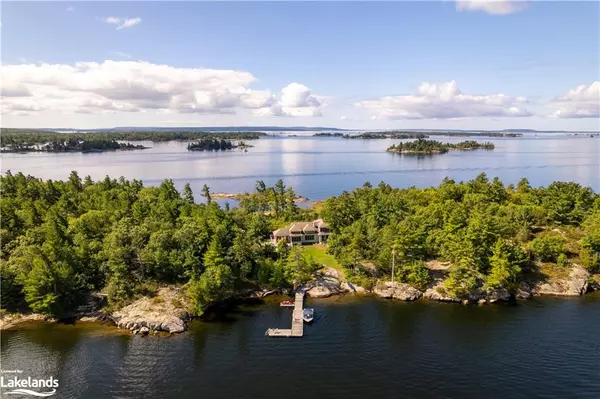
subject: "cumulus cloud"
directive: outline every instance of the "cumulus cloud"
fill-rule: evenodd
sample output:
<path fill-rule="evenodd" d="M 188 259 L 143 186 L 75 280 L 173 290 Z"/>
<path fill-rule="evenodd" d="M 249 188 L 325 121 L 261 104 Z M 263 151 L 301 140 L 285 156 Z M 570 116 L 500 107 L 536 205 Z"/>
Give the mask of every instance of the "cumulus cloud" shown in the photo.
<path fill-rule="evenodd" d="M 355 106 L 366 110 L 378 118 L 397 119 L 445 119 L 488 116 L 497 117 L 524 117 L 533 115 L 520 105 L 527 99 L 521 96 L 515 98 L 502 94 L 478 95 L 465 94 L 460 91 L 456 80 L 438 84 L 426 82 L 421 83 L 418 88 L 417 94 L 413 95 L 386 96 L 378 99 L 358 102 Z"/>
<path fill-rule="evenodd" d="M 460 11 L 479 11 L 494 15 L 505 15 L 522 11 L 528 7 L 528 1 L 500 0 L 457 0 L 456 5 L 456 9 Z"/>
<path fill-rule="evenodd" d="M 116 30 L 120 30 L 126 28 L 132 27 L 139 24 L 142 21 L 140 17 L 131 18 L 127 18 L 117 17 L 109 16 L 111 17 L 107 17 L 100 19 L 105 23 L 115 25 L 117 25 Z"/>
<path fill-rule="evenodd" d="M 198 114 L 232 114 L 241 109 L 253 110 L 259 115 L 290 116 L 320 116 L 320 102 L 305 86 L 295 83 L 283 89 L 278 100 L 269 90 L 254 90 L 249 87 L 256 79 L 251 73 L 243 71 L 196 68 L 181 68 L 139 61 L 106 61 L 101 63 L 91 62 L 80 62 L 73 65 L 65 64 L 25 64 L 0 66 L 2 81 L 2 112 L 10 114 L 34 113 L 44 111 L 71 113 L 138 112 L 155 111 L 165 113 Z"/>
<path fill-rule="evenodd" d="M 600 81 L 595 81 L 588 85 L 580 85 L 550 102 L 550 106 L 555 109 L 550 115 L 550 117 L 559 118 L 600 118 Z"/>
<path fill-rule="evenodd" d="M 311 117 L 322 116 L 322 110 L 324 103 L 321 97 L 312 94 L 310 89 L 304 85 L 294 82 L 282 89 L 278 99 L 272 96 L 270 106 L 262 107 L 256 107 L 254 114 L 258 116 L 280 116 L 303 117 Z"/>

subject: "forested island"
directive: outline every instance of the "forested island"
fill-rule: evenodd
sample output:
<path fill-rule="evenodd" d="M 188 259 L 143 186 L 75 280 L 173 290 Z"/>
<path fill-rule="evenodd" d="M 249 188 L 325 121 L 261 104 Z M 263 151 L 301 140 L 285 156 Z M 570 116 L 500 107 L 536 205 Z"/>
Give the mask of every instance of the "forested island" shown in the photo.
<path fill-rule="evenodd" d="M 65 141 L 63 136 L 63 140 L 55 140 L 39 144 L 20 143 L 9 145 L 4 148 L 0 149 L 1 152 L 12 152 L 16 153 L 35 152 L 48 152 L 52 153 L 69 152 L 99 152 L 123 150 L 136 150 L 149 148 L 142 145 L 136 145 L 129 143 L 123 143 L 113 140 L 78 138 L 68 137 Z M 4 137 L 2 137 L 3 141 L 3 145 L 7 145 L 4 142 Z"/>
<path fill-rule="evenodd" d="M 341 138 L 348 139 L 406 139 L 425 138 L 429 137 L 426 134 L 422 133 L 407 132 L 395 131 L 390 131 L 388 132 L 366 132 L 358 134 L 344 134 Z"/>
<path fill-rule="evenodd" d="M 496 147 L 490 142 L 481 143 L 471 140 L 464 141 L 459 143 L 444 143 L 434 140 L 419 139 L 411 142 L 401 142 L 388 147 L 386 151 L 394 153 L 421 154 L 442 154 L 446 153 L 450 150 L 479 150 L 477 149 L 492 150 Z"/>
<path fill-rule="evenodd" d="M 338 132 L 319 132 L 312 135 L 315 137 L 343 137 L 344 135 L 344 133 Z"/>
<path fill-rule="evenodd" d="M 492 132 L 452 132 L 438 131 L 426 132 L 404 131 L 376 131 L 372 132 L 365 132 L 356 134 L 348 133 L 338 133 L 340 132 L 330 133 L 328 132 L 315 134 L 312 136 L 339 137 L 346 139 L 361 139 L 365 140 L 376 139 L 426 139 L 432 136 L 468 137 L 522 137 L 522 134 L 518 133 Z"/>
<path fill-rule="evenodd" d="M 167 286 L 176 287 L 182 296 L 150 303 L 201 315 L 208 305 L 250 288 L 274 290 L 313 281 L 315 272 L 323 266 L 300 247 L 289 248 L 283 241 L 274 247 L 269 240 L 270 231 L 296 221 L 323 217 L 331 227 L 328 252 L 334 256 L 346 280 L 376 293 L 380 284 L 390 279 L 392 251 L 395 255 L 395 279 L 398 289 L 411 290 L 410 300 L 423 296 L 434 300 L 493 301 L 540 294 L 580 295 L 589 287 L 597 287 L 600 269 L 600 196 L 576 183 L 555 182 L 547 187 L 533 188 L 524 178 L 515 186 L 506 186 L 496 178 L 490 181 L 484 173 L 466 183 L 445 179 L 438 188 L 395 189 L 382 182 L 376 188 L 369 184 L 325 201 L 318 210 L 300 210 L 295 204 L 296 194 L 280 180 L 272 188 L 259 181 L 254 192 L 244 197 L 237 208 L 221 207 L 212 200 L 208 186 L 202 189 L 205 204 L 197 204 L 188 183 L 180 193 L 168 179 L 157 187 L 145 187 L 140 181 L 106 178 L 99 181 L 80 177 L 73 171 L 67 181 L 52 181 L 8 172 L 0 178 L 2 218 L 0 264 L 2 310 L 7 311 L 31 311 L 54 316 L 76 314 L 78 307 L 87 303 L 90 293 L 101 293 L 107 300 L 104 314 L 112 314 L 137 299 L 152 296 Z M 405 299 L 393 290 L 392 297 Z"/>
<path fill-rule="evenodd" d="M 202 138 L 201 140 L 188 144 L 187 149 L 190 151 L 224 151 L 228 150 L 237 149 L 245 150 L 254 146 L 242 141 L 235 143 L 231 140 L 227 139 L 211 138 Z"/>

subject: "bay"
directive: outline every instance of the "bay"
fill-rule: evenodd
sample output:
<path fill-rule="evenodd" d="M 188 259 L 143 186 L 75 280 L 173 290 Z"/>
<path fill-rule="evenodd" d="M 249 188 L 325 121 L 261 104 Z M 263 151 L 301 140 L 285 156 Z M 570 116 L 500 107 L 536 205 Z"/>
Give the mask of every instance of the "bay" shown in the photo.
<path fill-rule="evenodd" d="M 163 179 L 173 179 L 178 189 L 188 182 L 198 196 L 204 183 L 214 192 L 234 193 L 254 190 L 256 180 L 264 180 L 269 186 L 281 178 L 299 194 L 315 200 L 323 199 L 360 186 L 368 181 L 375 185 L 382 180 L 394 187 L 420 187 L 437 186 L 445 176 L 459 181 L 472 179 L 484 171 L 490 178 L 497 176 L 506 184 L 516 184 L 520 178 L 527 177 L 533 186 L 547 185 L 556 180 L 574 181 L 600 192 L 600 139 L 562 134 L 528 135 L 517 138 L 475 138 L 479 141 L 490 141 L 497 147 L 492 151 L 452 151 L 444 155 L 420 156 L 385 153 L 385 148 L 401 140 L 349 140 L 333 137 L 313 137 L 309 134 L 297 133 L 296 137 L 272 136 L 253 141 L 254 147 L 245 152 L 238 151 L 220 152 L 191 152 L 186 149 L 187 143 L 177 142 L 152 143 L 140 142 L 151 149 L 119 152 L 50 154 L 46 153 L 2 154 L 2 170 L 18 171 L 46 179 L 66 179 L 73 169 L 82 177 L 89 175 L 94 179 L 123 176 L 129 179 L 141 179 L 145 184 L 158 185 Z M 465 141 L 465 137 L 431 137 L 440 141 L 449 142 Z"/>
<path fill-rule="evenodd" d="M 189 332 L 169 337 L 143 337 L 117 334 L 113 326 L 79 323 L 74 325 L 34 324 L 22 330 L 2 332 L 2 369 L 22 369 L 31 377 L 53 375 L 60 383 L 56 398 L 258 398 L 283 397 L 291 399 L 311 397 L 352 398 L 598 398 L 600 394 L 600 339 L 600 296 L 596 293 L 583 297 L 567 299 L 543 298 L 520 303 L 515 306 L 468 306 L 427 302 L 405 303 L 372 297 L 338 297 L 307 302 L 316 310 L 316 321 L 306 327 L 304 338 L 293 339 L 264 337 L 267 327 L 284 327 L 289 324 L 290 310 L 279 307 L 275 298 L 263 305 L 237 309 L 212 322 L 194 321 Z"/>

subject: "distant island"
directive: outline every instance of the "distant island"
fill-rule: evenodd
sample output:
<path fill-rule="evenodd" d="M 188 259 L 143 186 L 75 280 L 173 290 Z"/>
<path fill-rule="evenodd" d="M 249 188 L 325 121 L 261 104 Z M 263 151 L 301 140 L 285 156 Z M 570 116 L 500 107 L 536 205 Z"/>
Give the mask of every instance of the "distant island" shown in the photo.
<path fill-rule="evenodd" d="M 344 133 L 338 132 L 319 132 L 312 135 L 315 137 L 343 137 L 344 135 Z"/>
<path fill-rule="evenodd" d="M 388 147 L 387 152 L 399 153 L 422 154 L 442 154 L 446 153 L 450 150 L 479 150 L 477 149 L 492 150 L 495 148 L 494 144 L 487 142 L 481 143 L 471 140 L 465 141 L 458 143 L 444 143 L 434 140 L 419 139 L 411 142 L 402 142 Z"/>
<path fill-rule="evenodd" d="M 228 150 L 237 149 L 245 150 L 253 146 L 243 141 L 235 143 L 231 140 L 227 139 L 220 139 L 212 137 L 210 138 L 204 138 L 196 142 L 188 144 L 187 149 L 190 151 L 224 151 Z"/>
<path fill-rule="evenodd" d="M 47 152 L 51 153 L 70 152 L 99 152 L 123 150 L 136 150 L 149 148 L 142 145 L 136 145 L 129 143 L 123 143 L 112 140 L 92 140 L 70 137 L 66 140 L 59 140 L 55 139 L 44 144 L 24 143 L 25 142 L 10 144 L 0 150 L 5 153 Z"/>
<path fill-rule="evenodd" d="M 390 131 L 386 132 L 366 132 L 359 134 L 349 135 L 351 134 L 346 134 L 342 136 L 345 139 L 386 139 L 390 138 L 395 139 L 404 139 L 425 138 L 429 137 L 426 134 L 422 133 L 407 132 L 397 131 Z"/>
<path fill-rule="evenodd" d="M 431 136 L 470 137 L 522 137 L 522 133 L 494 132 L 485 132 L 445 131 L 422 132 L 412 131 L 401 131 L 394 130 L 390 131 L 370 131 L 359 133 L 324 132 L 315 133 L 313 137 L 340 137 L 346 139 L 423 139 L 429 138 Z"/>
<path fill-rule="evenodd" d="M 19 129 L 1 128 L 0 133 L 2 140 L 1 152 L 16 152 L 20 153 L 33 152 L 96 152 L 144 149 L 149 147 L 127 143 L 131 141 L 146 141 L 155 142 L 178 141 L 190 141 L 200 139 L 198 147 L 187 148 L 191 150 L 199 150 L 205 146 L 214 145 L 214 141 L 240 141 L 236 144 L 231 143 L 233 147 L 224 149 L 240 148 L 245 149 L 251 147 L 246 141 L 259 139 L 267 134 L 262 132 L 227 132 L 213 133 L 189 131 L 174 131 L 166 132 L 146 131 L 124 132 L 88 132 L 64 133 L 38 129 Z M 226 143 L 225 148 L 230 146 Z"/>

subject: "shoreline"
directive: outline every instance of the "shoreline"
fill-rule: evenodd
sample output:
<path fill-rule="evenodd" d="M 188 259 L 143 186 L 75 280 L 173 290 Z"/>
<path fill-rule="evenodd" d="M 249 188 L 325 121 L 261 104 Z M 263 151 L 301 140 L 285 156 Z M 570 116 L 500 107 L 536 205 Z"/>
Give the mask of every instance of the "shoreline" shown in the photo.
<path fill-rule="evenodd" d="M 229 199 L 236 200 L 238 201 L 251 195 L 251 193 L 233 193 L 215 192 L 217 193 L 212 193 L 210 194 L 212 199 Z M 302 203 L 310 201 L 311 200 L 307 197 L 301 196 L 296 196 L 294 200 L 296 202 Z"/>
<path fill-rule="evenodd" d="M 353 284 L 340 277 L 336 269 L 325 269 L 317 274 L 315 279 L 298 288 L 305 290 L 307 298 L 316 299 L 350 296 L 361 297 L 378 297 L 385 300 L 405 302 L 441 302 L 482 306 L 490 304 L 513 304 L 541 297 L 561 299 L 582 297 L 600 291 L 600 283 L 588 283 L 589 276 L 577 275 L 575 280 L 552 280 L 544 282 L 523 281 L 515 292 L 511 293 L 502 289 L 487 291 L 475 290 L 469 293 L 467 298 L 452 297 L 438 291 L 444 280 L 439 278 L 422 291 L 404 283 L 380 281 L 370 290 Z M 133 335 L 145 335 L 168 336 L 188 331 L 190 322 L 205 319 L 220 308 L 241 306 L 258 301 L 265 305 L 265 297 L 274 296 L 288 297 L 296 291 L 285 287 L 271 290 L 249 289 L 234 292 L 229 298 L 208 304 L 203 315 L 199 316 L 182 309 L 146 309 L 149 303 L 155 305 L 160 302 L 153 298 L 165 298 L 172 300 L 181 292 L 181 286 L 161 287 L 156 297 L 143 297 L 110 314 L 101 309 L 82 312 L 56 319 L 39 313 L 12 313 L 0 316 L 0 331 L 12 331 L 21 329 L 26 324 L 39 322 L 48 324 L 73 322 L 80 323 L 95 322 L 109 324 L 114 330 Z M 577 272 L 584 268 L 576 266 Z"/>

